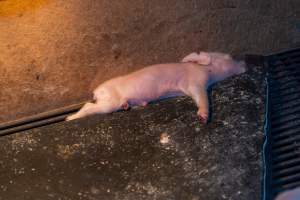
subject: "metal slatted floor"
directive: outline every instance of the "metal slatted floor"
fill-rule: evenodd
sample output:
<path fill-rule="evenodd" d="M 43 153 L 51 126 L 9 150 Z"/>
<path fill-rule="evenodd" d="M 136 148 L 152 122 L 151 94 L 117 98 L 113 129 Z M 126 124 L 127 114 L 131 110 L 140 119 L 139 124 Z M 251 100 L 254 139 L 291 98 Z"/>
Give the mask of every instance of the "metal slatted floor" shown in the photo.
<path fill-rule="evenodd" d="M 264 199 L 268 200 L 272 200 L 281 192 L 298 187 L 300 187 L 300 48 L 268 56 L 265 57 L 265 62 L 268 72 L 267 80 L 268 82 L 268 93 L 266 129 L 265 162 L 266 166 L 265 183 L 265 192 Z"/>

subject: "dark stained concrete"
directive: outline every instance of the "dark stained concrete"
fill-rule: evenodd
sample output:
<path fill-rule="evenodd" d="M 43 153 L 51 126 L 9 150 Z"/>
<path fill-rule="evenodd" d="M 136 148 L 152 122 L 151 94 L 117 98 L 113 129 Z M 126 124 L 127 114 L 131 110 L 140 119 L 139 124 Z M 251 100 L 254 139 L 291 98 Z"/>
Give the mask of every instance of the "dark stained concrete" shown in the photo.
<path fill-rule="evenodd" d="M 212 92 L 212 122 L 207 125 L 200 124 L 196 114 L 196 105 L 188 98 L 179 98 L 171 99 L 152 104 L 144 108 L 135 108 L 127 111 L 98 116 L 89 117 L 75 121 L 60 123 L 0 138 L 0 200 L 21 199 L 96 199 L 119 200 L 151 199 L 217 200 L 222 199 L 241 200 L 252 200 L 260 198 L 262 161 L 261 160 L 261 151 L 263 134 L 262 130 L 264 107 L 264 81 L 261 67 L 251 72 L 228 80 L 218 84 Z M 168 143 L 160 143 L 161 134 L 170 136 Z"/>
<path fill-rule="evenodd" d="M 264 76 L 262 68 L 256 67 L 253 71 L 217 84 L 212 91 L 212 122 L 205 126 L 200 124 L 196 116 L 196 107 L 189 98 L 176 98 L 129 111 L 91 117 L 71 122 L 54 125 L 0 138 L 0 200 L 32 199 L 166 199 L 217 200 L 221 199 L 240 200 L 255 200 L 261 197 L 262 148 L 265 92 Z M 100 0 L 62 0 L 44 1 L 40 6 L 8 13 L 1 11 L 4 2 L 14 0 L 2 0 L 0 6 L 0 122 L 6 121 L 89 99 L 92 89 L 101 82 L 114 76 L 126 73 L 150 64 L 177 61 L 190 52 L 204 50 L 229 52 L 234 54 L 255 53 L 266 54 L 280 50 L 297 46 L 300 41 L 300 29 L 299 4 L 298 0 L 251 0 L 214 1 L 192 0 L 187 1 L 133 0 L 112 1 Z M 160 143 L 161 134 L 169 134 L 169 142 L 165 144 Z"/>

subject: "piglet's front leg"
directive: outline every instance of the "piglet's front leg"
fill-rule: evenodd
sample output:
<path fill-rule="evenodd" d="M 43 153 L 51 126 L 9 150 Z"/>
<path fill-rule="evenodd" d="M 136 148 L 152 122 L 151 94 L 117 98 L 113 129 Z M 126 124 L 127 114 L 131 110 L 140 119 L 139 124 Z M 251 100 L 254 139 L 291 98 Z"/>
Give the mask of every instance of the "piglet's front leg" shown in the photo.
<path fill-rule="evenodd" d="M 201 122 L 205 124 L 207 123 L 209 114 L 209 102 L 207 92 L 205 88 L 200 86 L 198 87 L 191 87 L 189 90 L 190 96 L 192 97 L 196 104 L 197 104 L 198 108 L 197 114 Z"/>
<path fill-rule="evenodd" d="M 208 122 L 209 112 L 209 104 L 207 92 L 204 88 L 203 90 L 200 90 L 198 96 L 199 94 L 199 100 L 200 98 L 198 105 L 198 111 L 197 113 L 201 122 L 206 124 Z"/>

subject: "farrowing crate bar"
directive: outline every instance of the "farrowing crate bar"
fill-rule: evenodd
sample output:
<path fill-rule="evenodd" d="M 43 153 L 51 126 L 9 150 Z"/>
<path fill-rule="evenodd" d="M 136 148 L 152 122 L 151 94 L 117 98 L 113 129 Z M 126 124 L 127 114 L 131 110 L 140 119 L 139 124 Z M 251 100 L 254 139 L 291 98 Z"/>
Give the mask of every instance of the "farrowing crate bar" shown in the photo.
<path fill-rule="evenodd" d="M 84 104 L 85 103 L 81 103 L 69 106 L 68 106 L 50 111 L 31 116 L 8 122 L 1 124 L 0 125 L 0 136 L 2 136 L 18 132 L 35 128 L 48 125 L 54 123 L 60 122 L 65 120 L 66 117 L 70 114 L 79 110 Z"/>

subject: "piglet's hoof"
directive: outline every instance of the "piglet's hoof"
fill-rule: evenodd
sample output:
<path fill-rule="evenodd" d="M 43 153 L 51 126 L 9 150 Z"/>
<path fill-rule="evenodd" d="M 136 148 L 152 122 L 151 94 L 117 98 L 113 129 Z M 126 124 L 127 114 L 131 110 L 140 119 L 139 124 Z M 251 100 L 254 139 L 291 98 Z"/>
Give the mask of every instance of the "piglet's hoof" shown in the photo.
<path fill-rule="evenodd" d="M 208 116 L 206 115 L 198 115 L 200 122 L 204 124 L 207 124 L 208 120 Z"/>
<path fill-rule="evenodd" d="M 75 115 L 71 115 L 67 117 L 66 116 L 65 121 L 70 121 L 76 119 L 76 116 Z"/>
<path fill-rule="evenodd" d="M 122 106 L 121 106 L 123 110 L 128 110 L 129 109 L 129 105 L 126 101 L 126 103 L 122 104 Z"/>

